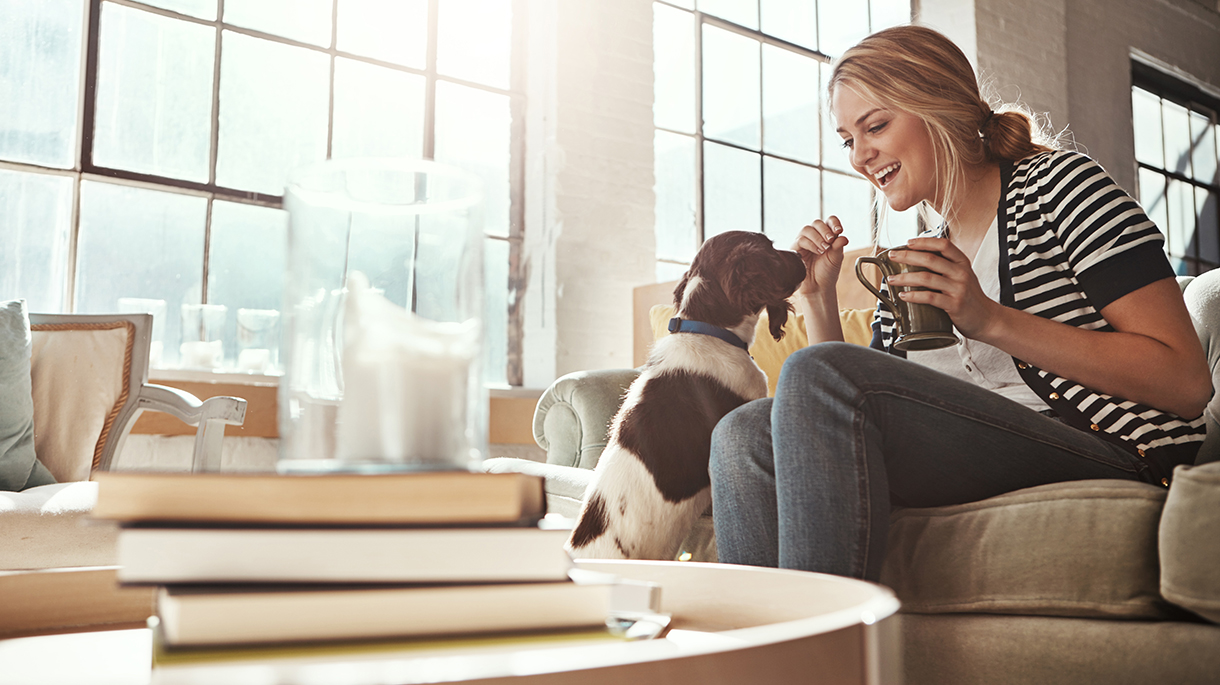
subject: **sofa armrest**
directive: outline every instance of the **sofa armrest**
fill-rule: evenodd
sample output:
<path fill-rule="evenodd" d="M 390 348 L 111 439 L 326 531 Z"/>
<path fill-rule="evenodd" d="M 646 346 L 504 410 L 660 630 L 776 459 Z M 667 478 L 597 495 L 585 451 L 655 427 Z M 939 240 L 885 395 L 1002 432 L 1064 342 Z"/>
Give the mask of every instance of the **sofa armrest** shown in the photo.
<path fill-rule="evenodd" d="M 557 379 L 543 394 L 536 407 L 533 421 L 534 439 L 547 453 L 547 463 L 589 469 L 594 469 L 605 446 L 610 424 L 622 401 L 629 386 L 640 373 L 634 369 L 615 369 L 574 372 Z"/>

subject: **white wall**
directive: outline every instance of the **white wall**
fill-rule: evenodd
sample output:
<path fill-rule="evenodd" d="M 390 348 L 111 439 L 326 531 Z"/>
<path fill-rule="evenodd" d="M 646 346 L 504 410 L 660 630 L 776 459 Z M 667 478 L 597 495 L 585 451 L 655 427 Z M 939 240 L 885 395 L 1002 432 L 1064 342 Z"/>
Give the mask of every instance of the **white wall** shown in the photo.
<path fill-rule="evenodd" d="M 531 104 L 528 139 L 542 145 L 544 152 L 530 152 L 526 182 L 533 184 L 527 203 L 527 232 L 537 232 L 527 247 L 531 278 L 526 300 L 526 386 L 539 387 L 572 370 L 632 367 L 631 294 L 634 287 L 655 280 L 652 99 L 653 95 L 652 0 L 534 0 L 531 11 L 538 15 L 530 36 L 531 68 L 551 61 L 552 86 L 538 73 L 531 74 L 530 95 L 545 98 Z"/>

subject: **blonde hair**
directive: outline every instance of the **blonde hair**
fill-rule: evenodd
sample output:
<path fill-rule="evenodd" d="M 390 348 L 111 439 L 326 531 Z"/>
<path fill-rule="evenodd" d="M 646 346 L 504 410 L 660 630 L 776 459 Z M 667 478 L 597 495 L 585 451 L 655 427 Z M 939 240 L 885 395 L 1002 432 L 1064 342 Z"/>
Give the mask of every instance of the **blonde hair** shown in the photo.
<path fill-rule="evenodd" d="M 965 55 L 951 40 L 935 30 L 915 25 L 903 25 L 883 30 L 867 37 L 845 52 L 835 63 L 827 87 L 828 103 L 833 101 L 835 90 L 840 85 L 850 88 L 862 97 L 884 106 L 914 115 L 923 121 L 931 137 L 940 177 L 937 186 L 942 204 L 951 202 L 967 168 L 986 163 L 1017 160 L 1035 153 L 1058 148 L 1058 141 L 1022 104 L 1010 103 L 992 105 L 983 98 L 974 71 Z M 947 218 L 952 211 L 942 205 L 940 209 Z"/>

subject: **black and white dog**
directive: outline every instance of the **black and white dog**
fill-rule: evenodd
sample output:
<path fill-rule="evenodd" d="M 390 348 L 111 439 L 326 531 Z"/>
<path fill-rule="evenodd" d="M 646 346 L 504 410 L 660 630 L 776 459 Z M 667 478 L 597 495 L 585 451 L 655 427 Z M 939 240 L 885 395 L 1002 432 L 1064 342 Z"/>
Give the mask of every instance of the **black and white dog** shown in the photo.
<path fill-rule="evenodd" d="M 777 250 L 763 234 L 733 230 L 706 240 L 673 293 L 677 316 L 669 322 L 671 334 L 656 342 L 640 376 L 633 383 L 611 425 L 607 447 L 602 454 L 567 548 L 574 557 L 654 559 L 673 559 L 697 518 L 707 510 L 711 499 L 708 466 L 712 429 L 725 414 L 747 401 L 767 396 L 767 378 L 748 353 L 763 308 L 768 312 L 770 333 L 778 342 L 792 306 L 787 300 L 805 278 L 806 268 L 796 252 Z"/>

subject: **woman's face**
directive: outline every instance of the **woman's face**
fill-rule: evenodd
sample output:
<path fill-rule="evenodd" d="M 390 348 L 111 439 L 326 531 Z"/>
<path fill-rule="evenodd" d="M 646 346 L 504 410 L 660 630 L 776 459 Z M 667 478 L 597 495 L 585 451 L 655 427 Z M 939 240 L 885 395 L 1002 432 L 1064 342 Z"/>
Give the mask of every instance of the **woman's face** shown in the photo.
<path fill-rule="evenodd" d="M 936 195 L 937 170 L 931 136 L 922 121 L 913 115 L 884 107 L 861 97 L 852 89 L 841 84 L 835 88 L 831 109 L 853 168 L 872 182 L 885 196 L 891 208 L 896 211 L 903 211 L 923 201 L 928 201 L 938 210 L 940 204 Z"/>

